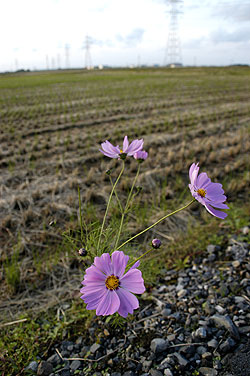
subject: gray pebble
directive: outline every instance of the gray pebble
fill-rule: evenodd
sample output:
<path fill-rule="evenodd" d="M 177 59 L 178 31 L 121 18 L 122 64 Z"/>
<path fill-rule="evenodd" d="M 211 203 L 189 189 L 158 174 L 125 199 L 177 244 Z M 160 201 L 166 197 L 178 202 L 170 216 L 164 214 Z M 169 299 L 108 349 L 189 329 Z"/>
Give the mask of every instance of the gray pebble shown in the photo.
<path fill-rule="evenodd" d="M 42 361 L 39 365 L 37 371 L 37 375 L 40 376 L 46 376 L 50 375 L 53 371 L 53 367 L 52 364 L 46 361 Z"/>
<path fill-rule="evenodd" d="M 73 372 L 74 371 L 80 368 L 81 366 L 81 361 L 77 360 L 76 360 L 72 361 L 72 362 L 70 366 L 70 368 Z"/>
<path fill-rule="evenodd" d="M 101 345 L 96 343 L 94 343 L 90 348 L 90 352 L 94 354 L 96 351 L 100 349 Z"/>
<path fill-rule="evenodd" d="M 238 340 L 240 339 L 239 333 L 237 328 L 233 323 L 229 316 L 224 316 L 216 314 L 211 317 L 211 318 L 218 326 L 223 327 L 229 331 L 232 336 Z"/>
<path fill-rule="evenodd" d="M 166 350 L 169 344 L 168 341 L 161 338 L 156 338 L 151 341 L 151 347 L 150 345 L 151 350 L 155 353 L 160 353 Z"/>
<path fill-rule="evenodd" d="M 200 370 L 198 371 L 202 374 L 200 375 L 209 376 L 216 376 L 218 375 L 218 371 L 214 369 L 206 367 L 202 367 L 198 369 Z"/>
<path fill-rule="evenodd" d="M 30 364 L 24 369 L 28 371 L 29 370 L 34 371 L 32 372 L 36 372 L 38 367 L 38 363 L 35 361 L 31 361 L 33 362 L 28 363 Z"/>

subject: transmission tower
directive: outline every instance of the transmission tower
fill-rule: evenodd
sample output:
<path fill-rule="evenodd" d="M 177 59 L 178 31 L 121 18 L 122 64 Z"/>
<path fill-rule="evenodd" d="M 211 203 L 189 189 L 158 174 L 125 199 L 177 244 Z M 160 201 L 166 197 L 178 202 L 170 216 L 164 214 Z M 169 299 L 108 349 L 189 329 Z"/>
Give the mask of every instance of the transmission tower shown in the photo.
<path fill-rule="evenodd" d="M 70 68 L 70 46 L 69 44 L 65 44 L 65 65 L 66 69 Z"/>
<path fill-rule="evenodd" d="M 180 0 L 167 0 L 167 4 L 171 7 L 169 11 L 168 12 L 170 15 L 170 20 L 168 38 L 165 54 L 164 61 L 164 65 L 169 65 L 170 67 L 174 67 L 182 65 L 181 50 L 181 46 L 178 28 L 178 15 L 182 13 L 179 9 L 179 5 L 184 1 Z"/>
<path fill-rule="evenodd" d="M 86 35 L 85 42 L 84 46 L 83 47 L 85 50 L 85 68 L 89 70 L 93 68 L 92 63 L 90 51 L 91 39 L 88 35 Z"/>

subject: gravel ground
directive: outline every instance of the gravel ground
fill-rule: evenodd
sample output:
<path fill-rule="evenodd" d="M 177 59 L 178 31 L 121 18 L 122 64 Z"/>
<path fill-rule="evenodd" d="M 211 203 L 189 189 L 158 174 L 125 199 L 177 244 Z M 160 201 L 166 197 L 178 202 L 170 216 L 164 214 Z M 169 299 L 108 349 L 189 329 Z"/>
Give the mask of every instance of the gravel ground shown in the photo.
<path fill-rule="evenodd" d="M 180 271 L 172 270 L 166 271 L 164 279 L 150 292 L 143 294 L 140 307 L 134 321 L 126 324 L 123 328 L 114 328 L 109 324 L 105 324 L 103 319 L 95 317 L 85 336 L 80 336 L 74 341 L 63 341 L 54 345 L 51 349 L 48 358 L 31 362 L 26 368 L 41 376 L 68 376 L 72 375 L 121 376 L 203 375 L 208 376 L 220 375 L 227 376 L 250 376 L 250 313 L 249 309 L 250 295 L 249 276 L 250 272 L 249 253 L 250 247 L 248 243 L 240 241 L 238 237 L 234 235 L 230 240 L 226 249 L 222 249 L 218 246 L 210 244 L 207 248 L 206 255 L 193 261 L 190 267 Z M 250 231 L 248 226 L 241 230 L 245 235 Z"/>

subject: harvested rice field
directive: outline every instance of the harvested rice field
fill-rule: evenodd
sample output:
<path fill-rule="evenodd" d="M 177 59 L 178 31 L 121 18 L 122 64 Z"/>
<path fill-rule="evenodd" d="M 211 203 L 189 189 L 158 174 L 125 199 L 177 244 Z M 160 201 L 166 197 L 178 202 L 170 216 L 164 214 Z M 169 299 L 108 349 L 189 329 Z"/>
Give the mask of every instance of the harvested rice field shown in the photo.
<path fill-rule="evenodd" d="M 206 171 L 213 181 L 222 183 L 234 216 L 229 212 L 228 221 L 223 224 L 219 219 L 212 220 L 217 232 L 223 227 L 227 228 L 232 221 L 241 221 L 236 213 L 239 208 L 249 213 L 249 193 L 250 107 L 250 69 L 246 67 L 222 68 L 143 69 L 90 71 L 78 70 L 0 75 L 0 213 L 0 316 L 5 321 L 15 320 L 27 311 L 40 312 L 68 300 L 79 300 L 79 289 L 84 267 L 78 256 L 77 247 L 70 247 L 63 236 L 63 232 L 77 230 L 79 213 L 78 186 L 81 193 L 83 219 L 88 224 L 97 221 L 101 221 L 111 188 L 109 178 L 105 171 L 112 168 L 111 176 L 114 180 L 120 170 L 120 161 L 109 159 L 99 152 L 100 144 L 107 139 L 115 145 L 121 144 L 127 134 L 130 142 L 135 138 L 144 138 L 144 149 L 148 151 L 149 157 L 142 165 L 138 184 L 143 187 L 142 192 L 135 197 L 135 205 L 126 222 L 126 230 L 132 234 L 139 231 L 169 211 L 188 202 L 191 197 L 188 188 L 188 168 L 194 162 L 199 162 L 201 171 Z M 168 246 L 197 223 L 206 223 L 209 214 L 199 204 L 195 204 L 187 212 L 163 223 L 150 234 L 140 238 L 142 246 L 154 235 L 161 235 Z M 137 168 L 136 160 L 131 159 L 127 161 L 123 180 L 118 188 L 124 197 L 130 187 Z M 176 254 L 168 255 L 168 263 L 185 256 L 177 246 Z M 118 216 L 116 209 L 112 207 L 109 217 L 109 221 Z"/>

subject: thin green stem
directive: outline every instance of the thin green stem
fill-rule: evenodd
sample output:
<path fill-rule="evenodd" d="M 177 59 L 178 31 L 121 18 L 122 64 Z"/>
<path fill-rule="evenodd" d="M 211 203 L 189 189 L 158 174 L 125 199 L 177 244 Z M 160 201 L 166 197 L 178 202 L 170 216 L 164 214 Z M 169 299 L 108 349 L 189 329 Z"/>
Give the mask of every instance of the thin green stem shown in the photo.
<path fill-rule="evenodd" d="M 80 220 L 81 236 L 81 243 L 83 240 L 83 229 L 82 218 L 81 203 L 80 187 L 78 185 L 78 192 L 79 208 L 79 214 Z"/>
<path fill-rule="evenodd" d="M 119 175 L 114 184 L 112 187 L 112 188 L 108 201 L 106 209 L 103 220 L 100 233 L 98 242 L 97 247 L 97 252 L 98 252 L 100 244 L 103 231 L 107 215 L 111 201 L 112 196 L 114 192 L 115 188 L 123 173 L 124 172 L 125 164 L 124 160 L 122 160 L 122 168 Z"/>
<path fill-rule="evenodd" d="M 115 189 L 114 188 L 114 193 L 120 209 L 121 213 L 123 212 L 123 208 L 121 204 L 120 200 Z M 113 186 L 113 182 L 111 176 L 109 176 L 110 181 L 112 188 Z"/>
<path fill-rule="evenodd" d="M 124 221 L 125 216 L 127 212 L 129 206 L 132 193 L 133 192 L 136 181 L 139 175 L 140 168 L 140 164 L 138 164 L 138 167 L 137 172 L 135 177 L 130 191 L 127 200 L 124 211 L 123 211 L 122 215 L 119 229 L 115 244 L 114 248 L 115 250 L 119 242 L 120 236 L 122 229 Z"/>
<path fill-rule="evenodd" d="M 131 266 L 136 262 L 146 255 L 153 250 L 155 249 L 153 248 L 151 248 L 151 249 L 147 251 L 142 255 L 132 262 L 127 265 L 127 268 Z"/>
<path fill-rule="evenodd" d="M 152 225 L 142 231 L 126 241 L 117 248 L 115 249 L 118 250 L 131 241 L 137 237 L 141 235 L 155 226 L 165 219 L 175 214 L 180 211 L 185 209 L 192 204 L 195 200 L 194 198 L 193 200 L 183 207 L 179 209 L 178 209 L 171 213 L 163 217 L 157 221 Z"/>

